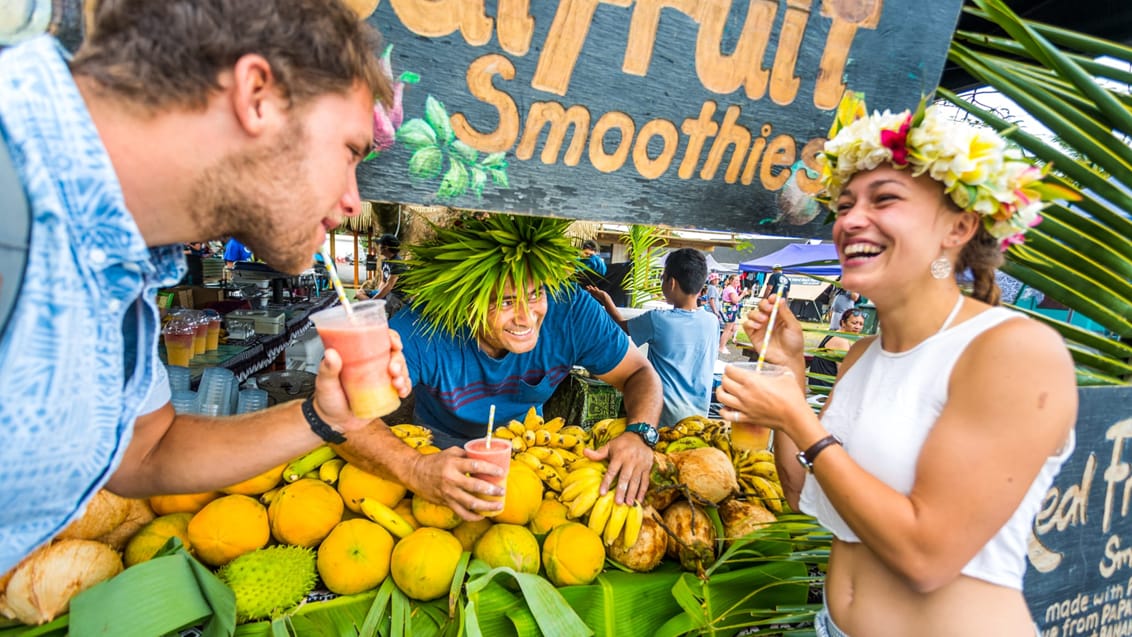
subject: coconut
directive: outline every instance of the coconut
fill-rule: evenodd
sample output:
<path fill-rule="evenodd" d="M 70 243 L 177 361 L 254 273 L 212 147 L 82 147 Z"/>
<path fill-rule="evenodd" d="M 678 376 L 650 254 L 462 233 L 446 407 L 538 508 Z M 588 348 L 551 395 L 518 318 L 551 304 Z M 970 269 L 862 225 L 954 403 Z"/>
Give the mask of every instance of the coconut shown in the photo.
<path fill-rule="evenodd" d="M 645 496 L 643 504 L 659 511 L 662 511 L 666 509 L 682 495 L 678 488 L 671 486 L 667 487 L 650 487 Z"/>
<path fill-rule="evenodd" d="M 624 547 L 621 542 L 614 542 L 607 550 L 609 557 L 613 560 L 637 572 L 647 572 L 652 570 L 661 563 L 666 553 L 667 541 L 667 535 L 655 518 L 657 514 L 656 510 L 646 505 L 642 525 L 636 542 L 630 547 Z"/>
<path fill-rule="evenodd" d="M 696 497 L 713 504 L 719 503 L 733 493 L 738 491 L 737 477 L 733 464 L 725 452 L 715 447 L 705 447 L 669 454 L 678 470 L 679 481 Z"/>
<path fill-rule="evenodd" d="M 147 499 L 127 499 L 128 507 L 126 516 L 122 523 L 109 532 L 96 539 L 107 544 L 119 551 L 124 550 L 129 540 L 150 521 L 154 519 L 155 515 Z"/>
<path fill-rule="evenodd" d="M 90 500 L 83 515 L 74 521 L 57 535 L 57 539 L 80 539 L 93 540 L 112 531 L 126 519 L 130 509 L 128 500 L 101 488 Z"/>
<path fill-rule="evenodd" d="M 4 614 L 25 624 L 42 624 L 50 621 L 67 611 L 71 599 L 80 592 L 121 572 L 123 567 L 120 555 L 108 545 L 93 540 L 63 539 L 36 550 L 16 567 L 6 588 Z"/>
<path fill-rule="evenodd" d="M 701 573 L 714 562 L 716 535 L 715 528 L 704 509 L 687 501 L 681 500 L 670 506 L 663 514 L 663 522 L 668 533 L 666 554 L 673 559 L 678 559 L 685 570 Z"/>
<path fill-rule="evenodd" d="M 762 505 L 750 501 L 740 500 L 732 498 L 721 504 L 719 510 L 724 529 L 724 533 L 728 546 L 734 540 L 745 536 L 756 530 L 764 527 L 777 520 L 776 516 Z"/>

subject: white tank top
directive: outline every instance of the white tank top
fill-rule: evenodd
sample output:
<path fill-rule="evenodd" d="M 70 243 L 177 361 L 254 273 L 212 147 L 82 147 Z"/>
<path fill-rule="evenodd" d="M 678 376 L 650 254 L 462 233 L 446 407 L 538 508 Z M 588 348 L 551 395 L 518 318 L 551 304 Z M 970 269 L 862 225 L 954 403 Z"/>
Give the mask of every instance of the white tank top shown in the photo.
<path fill-rule="evenodd" d="M 1003 321 L 1023 315 L 997 306 L 933 336 L 908 351 L 897 353 L 884 352 L 879 338 L 874 340 L 856 363 L 842 377 L 821 420 L 825 428 L 843 442 L 845 450 L 855 462 L 895 490 L 907 496 L 913 485 L 919 453 L 947 398 L 949 378 L 956 361 L 974 338 Z M 1032 522 L 1051 483 L 1076 444 L 1072 431 L 1060 454 L 1049 457 L 1011 518 L 960 572 L 965 575 L 1021 591 L 1026 565 L 1026 549 Z M 851 543 L 860 541 L 828 500 L 817 480 L 807 475 L 800 497 L 800 509 L 816 518 L 840 540 Z"/>

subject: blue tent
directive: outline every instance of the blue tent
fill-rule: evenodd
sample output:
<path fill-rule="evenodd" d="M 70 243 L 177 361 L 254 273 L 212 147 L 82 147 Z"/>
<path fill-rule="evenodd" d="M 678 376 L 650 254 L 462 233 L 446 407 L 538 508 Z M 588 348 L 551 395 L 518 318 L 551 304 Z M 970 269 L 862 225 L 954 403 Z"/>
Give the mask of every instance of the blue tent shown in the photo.
<path fill-rule="evenodd" d="M 739 263 L 740 272 L 771 272 L 774 265 L 780 265 L 785 273 L 805 274 L 828 277 L 841 275 L 841 269 L 837 255 L 836 247 L 830 243 L 820 244 L 791 244 L 777 251 L 759 258 Z"/>

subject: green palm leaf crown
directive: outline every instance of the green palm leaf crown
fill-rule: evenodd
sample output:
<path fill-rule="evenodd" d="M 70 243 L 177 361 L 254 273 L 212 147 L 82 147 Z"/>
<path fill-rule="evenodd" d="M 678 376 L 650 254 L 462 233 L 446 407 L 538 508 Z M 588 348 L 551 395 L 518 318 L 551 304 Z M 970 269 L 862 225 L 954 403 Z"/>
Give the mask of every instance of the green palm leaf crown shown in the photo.
<path fill-rule="evenodd" d="M 410 247 L 412 258 L 406 261 L 408 268 L 400 277 L 412 308 L 426 321 L 428 334 L 441 331 L 454 336 L 463 328 L 470 329 L 472 334 L 480 334 L 487 328 L 489 308 L 502 299 L 505 286 L 513 281 L 515 290 L 525 290 L 531 281 L 543 285 L 550 296 L 557 296 L 566 288 L 579 266 L 577 249 L 565 234 L 570 220 L 500 214 L 496 215 L 467 215 L 459 217 L 446 226 L 432 225 L 433 237 Z M 525 309 L 527 297 L 520 293 L 515 300 L 521 311 Z"/>

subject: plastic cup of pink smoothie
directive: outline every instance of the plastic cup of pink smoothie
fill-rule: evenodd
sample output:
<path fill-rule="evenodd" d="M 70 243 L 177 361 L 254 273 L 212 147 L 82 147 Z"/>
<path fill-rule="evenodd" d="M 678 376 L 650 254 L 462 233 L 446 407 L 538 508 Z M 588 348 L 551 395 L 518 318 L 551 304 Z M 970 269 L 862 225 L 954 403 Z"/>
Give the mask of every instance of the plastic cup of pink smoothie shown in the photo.
<path fill-rule="evenodd" d="M 353 414 L 358 418 L 371 419 L 392 413 L 400 404 L 400 398 L 392 385 L 388 370 L 391 353 L 391 347 L 384 300 L 372 300 L 352 304 L 352 317 L 348 316 L 343 306 L 339 305 L 313 314 L 311 318 L 325 347 L 335 349 L 343 360 L 340 378 Z"/>
<path fill-rule="evenodd" d="M 487 438 L 476 438 L 465 443 L 464 448 L 468 457 L 474 460 L 489 462 L 503 469 L 503 474 L 499 476 L 494 476 L 482 474 L 471 474 L 473 477 L 484 480 L 505 489 L 511 461 L 511 445 L 508 440 L 492 439 L 489 447 Z M 506 493 L 501 496 L 480 496 L 481 499 L 489 501 L 505 501 Z M 479 513 L 487 517 L 498 515 L 499 511 L 479 512 Z"/>

